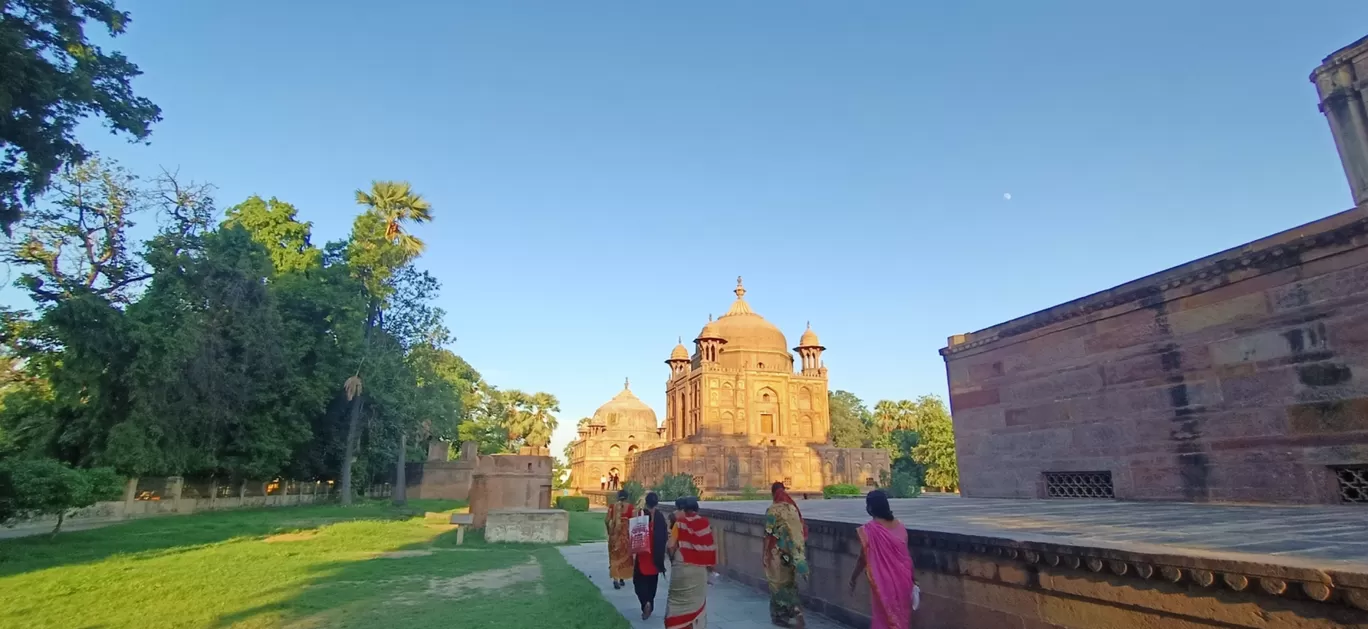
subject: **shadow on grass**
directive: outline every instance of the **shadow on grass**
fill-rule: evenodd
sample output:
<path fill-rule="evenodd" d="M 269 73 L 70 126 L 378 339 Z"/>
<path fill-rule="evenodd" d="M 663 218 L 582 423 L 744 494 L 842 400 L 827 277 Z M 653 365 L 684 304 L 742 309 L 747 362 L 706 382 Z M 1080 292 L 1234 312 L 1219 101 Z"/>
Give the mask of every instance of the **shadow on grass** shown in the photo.
<path fill-rule="evenodd" d="M 383 627 L 389 629 L 524 629 L 528 627 L 553 627 L 571 629 L 626 629 L 630 625 L 601 595 L 596 586 L 568 564 L 554 545 L 485 543 L 482 530 L 467 531 L 463 545 L 456 545 L 456 531 L 446 530 L 425 541 L 405 545 L 360 560 L 332 562 L 315 566 L 307 583 L 295 585 L 286 598 L 218 617 L 213 629 L 270 626 L 352 629 Z"/>
<path fill-rule="evenodd" d="M 243 537 L 257 537 L 313 529 L 333 523 L 357 520 L 387 520 L 406 519 L 430 510 L 439 511 L 459 507 L 461 503 L 450 501 L 414 501 L 404 508 L 395 508 L 383 502 L 372 501 L 346 507 L 338 505 L 312 505 L 205 512 L 187 515 L 170 515 L 140 519 L 99 528 L 63 533 L 54 538 L 44 535 L 0 540 L 0 577 L 69 565 L 97 562 L 116 555 L 155 555 L 186 552 L 201 547 Z"/>

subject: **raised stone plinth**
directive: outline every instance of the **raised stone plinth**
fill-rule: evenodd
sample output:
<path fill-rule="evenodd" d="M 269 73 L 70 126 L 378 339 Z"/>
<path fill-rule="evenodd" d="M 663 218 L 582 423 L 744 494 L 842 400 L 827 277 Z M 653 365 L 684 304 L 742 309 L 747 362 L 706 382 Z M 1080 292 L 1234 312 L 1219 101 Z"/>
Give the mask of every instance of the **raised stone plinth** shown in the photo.
<path fill-rule="evenodd" d="M 489 511 L 485 524 L 485 538 L 486 542 L 511 543 L 537 543 L 558 544 L 568 542 L 569 515 L 566 511 L 555 509 L 501 509 Z"/>
<path fill-rule="evenodd" d="M 1368 521 L 1359 507 L 1280 507 L 1090 501 L 997 500 L 942 497 L 892 501 L 894 514 L 906 525 L 924 602 L 915 624 L 920 629 L 980 627 L 1021 627 L 1057 629 L 1208 628 L 1307 629 L 1368 628 L 1368 543 Z M 807 546 L 812 578 L 800 588 L 807 606 L 859 627 L 868 622 L 869 595 L 863 580 L 854 594 L 845 585 L 860 550 L 854 528 L 868 520 L 862 501 L 799 500 L 810 530 Z M 718 538 L 720 572 L 757 587 L 765 587 L 762 556 L 766 502 L 703 502 L 702 508 Z"/>

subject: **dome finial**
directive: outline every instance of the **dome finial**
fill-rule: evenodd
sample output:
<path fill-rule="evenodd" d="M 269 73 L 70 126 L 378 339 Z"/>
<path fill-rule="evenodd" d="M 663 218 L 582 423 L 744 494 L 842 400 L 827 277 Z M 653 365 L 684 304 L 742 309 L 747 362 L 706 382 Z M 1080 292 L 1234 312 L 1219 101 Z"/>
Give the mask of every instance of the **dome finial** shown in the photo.
<path fill-rule="evenodd" d="M 624 390 L 630 390 L 630 382 L 629 378 L 625 378 L 624 381 Z"/>
<path fill-rule="evenodd" d="M 737 286 L 734 292 L 738 299 L 742 299 L 746 292 L 742 282 L 742 277 L 738 275 L 737 282 Z"/>

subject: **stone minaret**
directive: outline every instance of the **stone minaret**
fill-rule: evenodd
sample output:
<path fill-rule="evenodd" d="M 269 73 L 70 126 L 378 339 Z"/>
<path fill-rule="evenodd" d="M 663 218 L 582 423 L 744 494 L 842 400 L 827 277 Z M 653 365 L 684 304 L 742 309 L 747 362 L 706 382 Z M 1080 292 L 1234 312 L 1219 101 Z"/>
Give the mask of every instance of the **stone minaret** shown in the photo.
<path fill-rule="evenodd" d="M 1310 79 L 1316 86 L 1320 100 L 1319 110 L 1326 116 L 1348 180 L 1355 205 L 1368 204 L 1368 91 L 1368 36 L 1324 58 L 1322 64 L 1313 71 Z"/>

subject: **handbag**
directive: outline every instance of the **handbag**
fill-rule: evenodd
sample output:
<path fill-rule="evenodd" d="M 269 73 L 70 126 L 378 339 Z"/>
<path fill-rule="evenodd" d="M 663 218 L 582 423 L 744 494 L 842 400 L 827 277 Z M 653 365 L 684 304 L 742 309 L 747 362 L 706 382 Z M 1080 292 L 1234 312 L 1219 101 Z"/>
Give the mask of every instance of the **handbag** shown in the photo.
<path fill-rule="evenodd" d="M 650 540 L 650 516 L 644 514 L 630 519 L 628 531 L 630 550 L 631 554 L 637 554 L 649 552 Z"/>
<path fill-rule="evenodd" d="M 920 603 L 920 588 L 914 582 L 914 586 L 912 589 L 912 610 L 915 611 L 919 609 Z"/>

